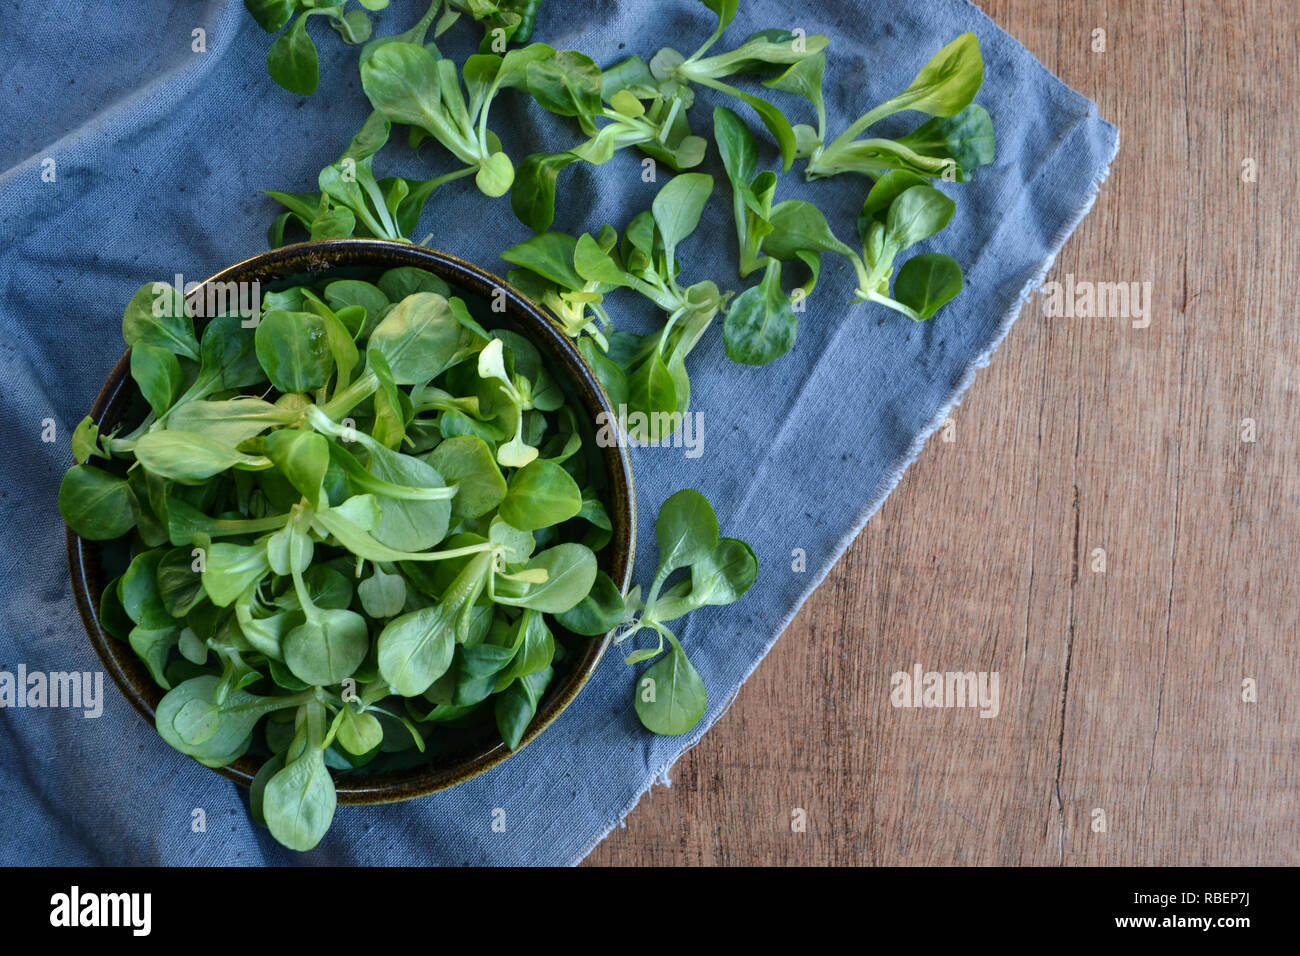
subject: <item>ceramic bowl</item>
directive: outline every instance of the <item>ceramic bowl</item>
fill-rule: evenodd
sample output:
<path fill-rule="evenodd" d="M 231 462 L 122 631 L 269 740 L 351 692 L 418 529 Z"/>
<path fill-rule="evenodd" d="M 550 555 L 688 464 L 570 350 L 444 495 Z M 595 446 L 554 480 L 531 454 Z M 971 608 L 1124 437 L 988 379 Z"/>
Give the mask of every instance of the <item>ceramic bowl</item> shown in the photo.
<path fill-rule="evenodd" d="M 602 389 L 570 339 L 528 298 L 491 273 L 446 253 L 407 243 L 367 239 L 345 239 L 300 243 L 265 252 L 215 274 L 190 294 L 201 298 L 209 284 L 259 282 L 263 292 L 283 284 L 326 278 L 373 278 L 386 269 L 412 265 L 438 275 L 468 302 L 476 318 L 487 328 L 508 328 L 530 339 L 573 400 L 586 412 L 594 434 L 599 413 L 614 414 Z M 365 769 L 334 774 L 339 802 L 345 804 L 387 803 L 422 796 L 462 783 L 492 768 L 512 755 L 491 724 L 471 731 L 442 728 L 431 737 L 429 750 L 411 767 L 366 775 Z M 107 575 L 104 569 L 107 544 L 86 540 L 68 530 L 67 545 L 73 592 L 91 642 L 113 680 L 152 728 L 155 708 L 164 694 L 129 645 L 110 636 L 100 624 L 98 610 Z M 630 578 L 636 524 L 632 473 L 623 446 L 598 447 L 604 467 L 606 502 L 613 528 L 612 542 L 600 553 L 601 567 L 625 593 Z M 538 706 L 536 716 L 522 738 L 520 749 L 541 734 L 578 695 L 598 664 L 611 639 L 575 637 L 567 642 L 571 652 Z M 143 400 L 129 372 L 129 352 L 117 362 L 89 413 L 104 431 L 125 420 L 134 424 L 143 413 Z M 247 786 L 266 757 L 250 753 L 217 772 Z"/>

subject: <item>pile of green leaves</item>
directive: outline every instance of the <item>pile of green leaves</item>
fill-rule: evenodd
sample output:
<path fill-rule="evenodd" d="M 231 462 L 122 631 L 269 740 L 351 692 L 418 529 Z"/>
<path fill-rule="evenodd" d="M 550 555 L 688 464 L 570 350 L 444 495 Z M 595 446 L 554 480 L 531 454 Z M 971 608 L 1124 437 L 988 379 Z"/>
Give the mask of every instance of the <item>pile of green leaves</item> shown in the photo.
<path fill-rule="evenodd" d="M 627 405 L 633 441 L 665 441 L 678 426 L 691 401 L 686 359 L 716 315 L 724 313 L 723 338 L 728 357 L 744 365 L 774 362 L 796 345 L 801 304 L 814 292 L 827 251 L 845 257 L 858 277 L 853 299 L 890 308 L 915 321 L 928 320 L 961 292 L 965 280 L 956 258 L 937 252 L 903 255 L 947 226 L 957 205 L 930 181 L 966 182 L 975 168 L 993 160 L 993 129 L 987 111 L 971 102 L 983 81 L 984 65 L 974 34 L 962 35 L 933 56 L 904 91 L 872 109 L 828 144 L 824 90 L 828 36 L 762 29 L 728 52 L 713 52 L 737 14 L 738 0 L 702 0 L 719 17 L 714 31 L 690 57 L 666 47 L 647 63 L 635 55 L 603 70 L 585 52 L 556 50 L 539 42 L 500 55 L 471 55 L 462 70 L 467 100 L 454 66 L 423 40 L 435 9 L 408 33 L 370 43 L 361 56 L 361 80 L 376 111 L 341 159 L 320 172 L 320 194 L 272 194 L 289 209 L 272 228 L 272 245 L 286 241 L 285 225 L 298 224 L 314 239 L 356 234 L 400 239 L 411 233 L 430 194 L 444 183 L 472 173 L 485 195 L 509 193 L 517 216 L 538 233 L 504 252 L 512 282 L 553 313 L 594 368 L 616 406 Z M 757 282 L 736 292 L 706 277 L 680 285 L 677 246 L 695 230 L 712 192 L 712 177 L 680 172 L 620 234 L 608 224 L 596 234 L 552 233 L 559 173 L 578 161 L 599 165 L 632 145 L 675 170 L 691 169 L 705 158 L 708 143 L 689 129 L 695 86 L 723 92 L 755 112 L 775 143 L 785 170 L 805 158 L 809 180 L 855 172 L 873 181 L 858 219 L 858 250 L 839 241 L 820 208 L 804 200 L 777 201 L 780 172 L 759 168 L 759 144 L 742 118 L 726 106 L 714 110 L 714 135 L 732 193 L 740 279 L 761 271 Z M 567 151 L 528 155 L 517 170 L 487 126 L 487 107 L 503 87 L 517 87 L 550 111 L 574 119 L 588 139 Z M 464 163 L 464 168 L 424 181 L 373 177 L 372 156 L 387 140 L 391 123 L 408 125 L 414 142 L 430 134 Z M 649 337 L 616 330 L 605 297 L 622 288 L 641 294 L 664 313 L 663 327 Z M 808 101 L 817 125 L 792 124 L 777 105 L 730 82 L 750 74 L 773 91 Z M 900 139 L 861 138 L 871 126 L 907 110 L 932 117 Z"/>
<path fill-rule="evenodd" d="M 319 83 L 319 53 L 307 29 L 309 17 L 319 15 L 326 17 L 332 28 L 349 44 L 364 44 L 371 36 L 373 25 L 367 11 L 378 11 L 387 7 L 390 0 L 358 0 L 359 7 L 348 9 L 349 0 L 320 0 L 244 0 L 245 7 L 260 26 L 269 33 L 281 33 L 270 48 L 266 59 L 268 71 L 277 84 L 290 92 L 306 95 L 314 93 Z"/>
<path fill-rule="evenodd" d="M 828 137 L 824 88 L 829 37 L 779 29 L 758 30 L 728 52 L 715 52 L 739 8 L 739 0 L 701 0 L 716 16 L 716 28 L 690 56 L 665 47 L 647 62 L 635 55 L 604 69 L 579 50 L 557 51 L 543 44 L 469 57 L 459 73 L 425 38 L 439 3 L 409 32 L 367 43 L 360 58 L 362 83 L 376 111 L 341 159 L 321 172 L 319 194 L 271 193 L 289 208 L 271 229 L 272 244 L 286 241 L 285 225 L 296 224 L 314 238 L 354 235 L 409 237 L 430 194 L 442 184 L 469 174 L 489 197 L 509 192 L 515 213 L 538 234 L 506 251 L 513 281 L 554 313 L 570 336 L 591 341 L 580 346 L 617 403 L 646 418 L 636 440 L 657 441 L 668 437 L 690 404 L 685 359 L 713 318 L 723 312 L 725 353 L 737 363 L 760 365 L 776 360 L 795 346 L 802 304 L 815 290 L 825 252 L 847 257 L 859 280 L 853 299 L 887 307 L 917 322 L 931 318 L 964 288 L 964 276 L 955 258 L 938 252 L 902 256 L 946 227 L 956 205 L 932 180 L 961 184 L 995 157 L 990 115 L 973 101 L 983 81 L 983 60 L 974 34 L 963 34 L 935 54 L 903 91 L 870 110 L 833 140 Z M 712 191 L 712 177 L 682 172 L 702 163 L 709 143 L 692 131 L 688 115 L 700 87 L 723 93 L 756 114 L 777 147 L 784 171 L 803 158 L 809 181 L 846 173 L 861 174 L 873 181 L 858 219 L 859 250 L 838 240 L 818 206 L 802 200 L 777 201 L 780 172 L 759 168 L 760 147 L 741 116 L 724 105 L 714 109 L 714 136 L 731 188 L 741 280 L 761 269 L 757 282 L 736 292 L 704 276 L 684 287 L 677 280 L 676 244 L 693 230 Z M 599 165 L 630 146 L 679 172 L 645 212 L 631 219 L 621 240 L 613 228 L 576 237 L 552 231 L 560 172 L 579 161 Z M 488 126 L 488 108 L 499 91 L 513 86 L 556 115 L 572 117 L 587 139 L 560 153 L 531 153 L 517 168 Z M 465 167 L 428 180 L 375 179 L 371 163 L 394 123 L 409 126 L 413 143 L 429 135 L 443 144 Z M 604 297 L 621 288 L 648 297 L 667 316 L 663 329 L 647 338 L 616 331 Z M 793 123 L 773 101 L 735 84 L 753 76 L 777 94 L 804 100 L 814 110 L 815 124 Z M 899 138 L 863 137 L 881 121 L 911 110 L 930 118 Z M 479 19 L 492 16 L 489 3 L 447 4 L 435 32 L 447 29 L 462 6 Z"/>
<path fill-rule="evenodd" d="M 942 231 L 955 212 L 955 203 L 928 181 L 968 182 L 973 169 L 994 160 L 994 134 L 988 113 L 972 101 L 983 82 L 983 61 L 974 34 L 965 34 L 938 51 L 903 92 L 871 110 L 833 141 L 826 145 L 825 71 L 827 38 L 766 29 L 752 35 L 732 52 L 707 56 L 737 14 L 738 0 L 703 0 L 719 17 L 715 31 L 691 57 L 664 48 L 646 66 L 634 57 L 605 74 L 601 91 L 618 113 L 631 116 L 648 98 L 656 105 L 674 103 L 674 122 L 686 124 L 685 113 L 693 102 L 692 84 L 719 90 L 751 107 L 771 134 L 787 171 L 796 158 L 806 159 L 809 181 L 851 171 L 874 180 L 858 221 L 861 255 L 835 238 L 821 210 L 804 201 L 776 202 L 779 173 L 758 168 L 759 147 L 741 117 L 723 105 L 714 110 L 714 136 L 732 188 L 740 278 L 762 269 L 760 282 L 737 294 L 721 293 L 726 309 L 724 339 L 728 357 L 743 364 L 766 364 L 791 350 L 797 338 L 796 304 L 807 298 L 816 286 L 824 252 L 847 256 L 859 278 L 854 300 L 880 304 L 917 321 L 928 319 L 961 291 L 965 279 L 955 258 L 930 252 L 897 263 L 902 252 Z M 745 74 L 765 76 L 766 87 L 809 100 L 818 125 L 791 124 L 774 104 L 723 81 L 724 77 Z M 933 117 L 900 139 L 858 138 L 877 122 L 909 109 Z M 532 199 L 521 203 L 518 187 L 511 200 L 525 222 L 537 229 L 549 228 L 554 204 L 553 180 L 542 211 Z M 783 285 L 783 263 L 798 259 L 808 275 L 789 292 Z M 565 322 L 573 335 L 592 330 L 577 314 Z M 568 288 L 583 296 L 604 290 Z M 583 146 L 567 155 L 584 159 Z M 641 144 L 631 136 L 613 141 Z"/>
<path fill-rule="evenodd" d="M 703 0 L 704 4 L 717 14 L 718 20 L 716 28 L 703 45 L 687 58 L 673 48 L 662 48 L 650 62 L 650 71 L 662 89 L 672 90 L 696 84 L 722 92 L 745 103 L 755 112 L 771 134 L 780 152 L 784 169 L 789 171 L 796 156 L 797 142 L 793 128 L 781 110 L 770 102 L 723 81 L 724 78 L 747 74 L 768 75 L 785 67 L 788 71 L 803 69 L 807 63 L 825 62 L 823 51 L 830 42 L 825 35 L 802 36 L 786 30 L 768 29 L 752 34 L 740 46 L 729 52 L 705 57 L 707 53 L 720 41 L 726 29 L 738 14 L 739 0 Z"/>
<path fill-rule="evenodd" d="M 615 638 L 620 644 L 647 628 L 658 634 L 657 646 L 632 652 L 624 659 L 630 664 L 661 658 L 639 676 L 634 706 L 643 725 L 658 734 L 679 735 L 690 731 L 704 715 L 708 701 L 705 685 L 690 662 L 679 640 L 666 624 L 702 607 L 733 604 L 753 585 L 759 568 L 752 547 L 737 538 L 719 538 L 718 521 L 709 501 L 697 491 L 688 488 L 671 496 L 661 508 L 656 525 L 659 568 L 644 598 L 636 587 L 626 601 L 624 619 L 628 622 Z M 677 575 L 676 583 L 668 584 Z"/>
<path fill-rule="evenodd" d="M 391 123 L 381 113 L 372 113 L 339 160 L 322 169 L 318 178 L 319 193 L 264 191 L 288 209 L 273 222 L 268 232 L 268 241 L 272 247 L 283 245 L 297 228 L 312 240 L 361 236 L 404 241 L 415 230 L 429 196 L 441 185 L 475 171 L 473 167 L 423 181 L 412 181 L 397 177 L 376 178 L 372 167 L 375 153 L 388 141 Z"/>
<path fill-rule="evenodd" d="M 712 176 L 691 172 L 672 178 L 657 194 L 651 210 L 634 217 L 620 241 L 615 231 L 607 226 L 596 239 L 588 234 L 576 238 L 557 232 L 542 233 L 502 253 L 503 258 L 523 268 L 511 271 L 507 278 L 527 294 L 556 312 L 569 335 L 588 333 L 601 350 L 588 347 L 583 350 L 614 404 L 643 415 L 629 430 L 634 440 L 652 442 L 665 440 L 679 424 L 690 404 L 690 383 L 684 362 L 713 319 L 725 305 L 727 296 L 709 279 L 685 286 L 678 282 L 681 267 L 676 250 L 695 231 L 713 188 Z M 607 338 L 602 330 L 611 324 L 602 304 L 604 294 L 621 287 L 632 289 L 653 302 L 666 315 L 662 330 L 643 337 L 622 331 Z"/>
<path fill-rule="evenodd" d="M 503 52 L 510 42 L 528 42 L 543 0 L 434 0 L 426 13 L 414 27 L 402 34 L 371 40 L 373 24 L 368 13 L 387 9 L 391 0 L 357 0 L 359 7 L 348 9 L 348 0 L 244 0 L 245 7 L 260 27 L 269 33 L 281 33 L 267 53 L 268 71 L 277 84 L 290 92 L 306 95 L 314 94 L 319 82 L 319 53 L 307 29 L 308 18 L 313 15 L 323 15 L 345 43 L 363 46 L 363 57 L 377 45 L 393 41 L 420 43 L 438 16 L 434 36 L 440 36 L 465 14 L 484 28 L 483 52 Z"/>
<path fill-rule="evenodd" d="M 692 133 L 687 114 L 695 101 L 695 84 L 723 92 L 750 106 L 773 134 L 788 170 L 797 153 L 794 130 L 779 109 L 769 102 L 722 81 L 734 75 L 765 72 L 793 65 L 819 53 L 830 40 L 824 36 L 802 37 L 784 30 L 762 30 L 728 53 L 705 57 L 737 14 L 738 0 L 703 0 L 719 17 L 716 30 L 689 59 L 672 49 L 663 49 L 648 63 L 635 55 L 602 72 L 591 58 L 576 53 L 551 65 L 551 86 L 564 90 L 567 109 L 552 111 L 575 117 L 588 140 L 559 154 L 533 154 L 525 160 L 511 198 L 514 211 L 524 223 L 539 232 L 549 229 L 554 219 L 557 177 L 562 170 L 580 160 L 597 166 L 609 161 L 617 151 L 633 146 L 677 172 L 698 166 L 704 159 L 708 142 Z M 544 96 L 533 95 L 546 106 Z"/>
<path fill-rule="evenodd" d="M 361 64 L 362 87 L 374 108 L 390 121 L 411 127 L 413 145 L 428 136 L 440 143 L 475 176 L 476 185 L 490 198 L 506 194 L 514 181 L 514 165 L 502 150 L 499 138 L 487 127 L 491 104 L 501 90 L 524 84 L 529 64 L 556 55 L 556 50 L 544 44 L 534 44 L 499 55 L 490 53 L 471 55 L 460 72 L 453 61 L 440 56 L 435 46 L 393 41 L 376 48 Z"/>
<path fill-rule="evenodd" d="M 705 606 L 724 606 L 738 601 L 757 579 L 758 563 L 751 546 L 736 538 L 720 538 L 717 517 L 706 497 L 694 489 L 683 489 L 669 497 L 659 511 L 656 527 L 659 567 L 645 595 L 637 585 L 624 599 L 608 580 L 598 580 L 587 597 L 574 608 L 557 616 L 557 621 L 576 634 L 601 635 L 617 627 L 615 643 L 627 642 L 643 630 L 653 630 L 658 637 L 657 645 L 632 652 L 624 658 L 629 665 L 661 658 L 638 677 L 634 703 L 643 726 L 659 735 L 684 735 L 700 721 L 707 707 L 707 690 L 675 634 L 665 625 Z"/>
<path fill-rule="evenodd" d="M 857 223 L 862 252 L 858 253 L 836 238 L 820 208 L 802 199 L 775 202 L 778 180 L 771 171 L 757 171 L 757 147 L 749 132 L 732 111 L 720 106 L 715 113 L 715 133 L 733 191 L 733 206 L 742 275 L 763 267 L 762 281 L 737 298 L 728 312 L 724 329 L 726 351 L 733 360 L 747 364 L 764 364 L 781 356 L 795 344 L 798 321 L 790 298 L 781 285 L 783 264 L 796 259 L 810 276 L 794 295 L 795 301 L 806 298 L 816 286 L 824 253 L 831 252 L 848 258 L 858 278 L 855 301 L 877 303 L 919 322 L 928 319 L 962 290 L 964 280 L 960 265 L 951 256 L 930 252 L 908 258 L 894 274 L 900 254 L 944 229 L 957 209 L 954 202 L 919 173 L 899 169 L 879 173 L 865 200 Z"/>
<path fill-rule="evenodd" d="M 662 88 L 643 60 L 635 56 L 604 72 L 589 56 L 573 51 L 539 69 L 530 92 L 538 102 L 552 112 L 573 117 L 588 139 L 560 153 L 534 153 L 525 158 L 510 199 L 519 220 L 538 233 L 548 230 L 554 221 L 559 173 L 578 161 L 602 166 L 624 149 L 635 147 L 654 160 L 677 172 L 694 168 L 703 161 L 708 143 L 692 132 L 686 115 L 695 98 L 689 87 Z"/>
<path fill-rule="evenodd" d="M 99 615 L 107 632 L 129 643 L 166 693 L 156 712 L 157 731 L 170 745 L 210 767 L 224 766 L 252 749 L 270 755 L 253 786 L 253 810 L 281 843 L 298 850 L 314 847 L 328 827 L 336 804 L 332 773 L 412 763 L 440 729 L 493 723 L 509 748 L 518 746 L 566 650 L 547 620 L 590 624 L 590 608 L 622 599 L 597 562 L 613 527 L 602 501 L 601 466 L 564 392 L 527 339 L 503 329 L 488 333 L 440 279 L 418 269 L 397 268 L 370 281 L 337 278 L 268 292 L 257 324 L 229 314 L 209 319 L 199 333 L 179 293 L 164 284 L 142 287 L 122 318 L 133 377 L 148 406 L 136 428 L 104 435 L 88 417 L 74 435 L 75 464 L 60 486 L 59 507 L 69 526 L 88 540 L 120 539 L 127 561 L 104 590 Z"/>
<path fill-rule="evenodd" d="M 983 82 L 984 66 L 976 37 L 969 32 L 950 42 L 931 58 L 904 91 L 868 111 L 831 142 L 826 144 L 826 119 L 819 75 L 813 83 L 814 65 L 789 71 L 770 85 L 807 97 L 817 110 L 818 127 L 797 129 L 798 155 L 809 160 L 806 171 L 809 180 L 850 172 L 876 177 L 884 171 L 899 170 L 925 177 L 965 182 L 974 168 L 991 163 L 995 153 L 994 133 L 988 112 L 972 103 Z M 899 139 L 859 138 L 864 132 L 882 120 L 908 110 L 934 117 Z"/>

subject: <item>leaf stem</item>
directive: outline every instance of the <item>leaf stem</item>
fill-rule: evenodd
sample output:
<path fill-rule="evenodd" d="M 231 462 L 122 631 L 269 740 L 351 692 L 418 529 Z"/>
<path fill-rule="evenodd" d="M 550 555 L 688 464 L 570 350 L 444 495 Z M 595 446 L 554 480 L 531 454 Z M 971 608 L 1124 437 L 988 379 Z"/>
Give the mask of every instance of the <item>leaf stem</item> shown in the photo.
<path fill-rule="evenodd" d="M 376 392 L 380 385 L 378 378 L 373 369 L 367 368 L 360 376 L 345 389 L 337 393 L 329 401 L 315 407 L 335 423 L 354 407 Z"/>

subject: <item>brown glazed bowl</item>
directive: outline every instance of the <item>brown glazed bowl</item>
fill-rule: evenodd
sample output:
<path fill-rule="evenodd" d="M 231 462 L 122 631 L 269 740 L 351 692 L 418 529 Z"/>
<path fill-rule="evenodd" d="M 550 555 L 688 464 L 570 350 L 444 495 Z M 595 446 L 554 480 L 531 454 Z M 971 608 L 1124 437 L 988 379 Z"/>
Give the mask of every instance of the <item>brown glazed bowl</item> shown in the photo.
<path fill-rule="evenodd" d="M 263 292 L 279 284 L 330 277 L 373 278 L 386 269 L 411 265 L 438 275 L 468 302 L 477 319 L 489 328 L 507 328 L 525 336 L 535 345 L 572 400 L 587 412 L 593 435 L 599 413 L 614 416 L 607 397 L 569 337 L 529 299 L 496 276 L 448 254 L 412 244 L 372 239 L 346 239 L 307 242 L 271 250 L 232 266 L 205 281 L 189 296 L 201 304 L 208 284 L 259 281 Z M 364 770 L 334 773 L 339 802 L 346 805 L 394 802 L 425 795 L 463 783 L 504 761 L 512 753 L 490 726 L 462 731 L 443 727 L 429 739 L 429 751 L 410 767 L 365 775 Z M 164 694 L 129 645 L 110 636 L 100 624 L 98 608 L 106 579 L 103 543 L 86 540 L 68 530 L 67 547 L 73 592 L 91 642 L 109 674 L 141 715 L 153 724 L 155 708 Z M 613 528 L 611 543 L 600 553 L 601 567 L 624 593 L 630 581 L 636 522 L 632 473 L 625 449 L 619 444 L 596 448 L 604 465 L 606 501 Z M 568 642 L 570 653 L 538 706 L 536 716 L 522 737 L 520 748 L 536 738 L 574 700 L 598 664 L 612 637 L 576 638 Z M 89 413 L 103 431 L 111 428 L 139 408 L 142 398 L 129 370 L 129 351 L 113 369 Z M 249 784 L 266 757 L 249 754 L 217 771 L 243 785 Z M 493 311 L 489 303 L 504 298 L 505 312 Z"/>

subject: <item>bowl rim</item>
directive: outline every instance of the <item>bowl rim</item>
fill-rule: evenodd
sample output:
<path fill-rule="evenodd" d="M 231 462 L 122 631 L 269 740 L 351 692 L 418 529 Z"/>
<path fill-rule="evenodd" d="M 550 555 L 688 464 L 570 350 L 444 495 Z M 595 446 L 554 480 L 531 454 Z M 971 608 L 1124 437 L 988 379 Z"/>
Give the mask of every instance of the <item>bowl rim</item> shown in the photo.
<path fill-rule="evenodd" d="M 189 301 L 215 283 L 278 279 L 306 272 L 327 272 L 346 267 L 391 268 L 408 265 L 426 269 L 454 286 L 486 298 L 501 294 L 506 302 L 505 314 L 512 315 L 531 340 L 564 370 L 593 419 L 602 412 L 616 421 L 611 402 L 580 352 L 558 323 L 520 291 L 487 270 L 447 252 L 420 245 L 381 239 L 350 238 L 309 241 L 278 247 L 237 262 L 199 283 L 186 297 Z M 334 775 L 339 804 L 348 805 L 389 803 L 420 797 L 453 787 L 481 775 L 519 752 L 558 719 L 586 685 L 612 642 L 613 631 L 591 641 L 560 688 L 549 689 L 514 751 L 499 740 L 442 769 L 426 765 L 367 778 Z M 165 692 L 151 680 L 140 680 L 140 667 L 130 674 L 126 662 L 133 656 L 128 644 L 109 635 L 100 624 L 92 577 L 97 571 L 92 560 L 102 543 L 87 540 L 66 528 L 67 555 L 73 595 L 92 647 L 123 695 L 153 727 L 155 705 Z M 630 459 L 623 442 L 599 446 L 613 498 L 610 576 L 623 595 L 630 585 L 636 540 L 635 490 Z M 99 424 L 124 390 L 134 388 L 130 373 L 130 348 L 111 369 L 88 414 Z M 249 786 L 263 758 L 247 755 L 214 771 L 242 785 Z"/>

